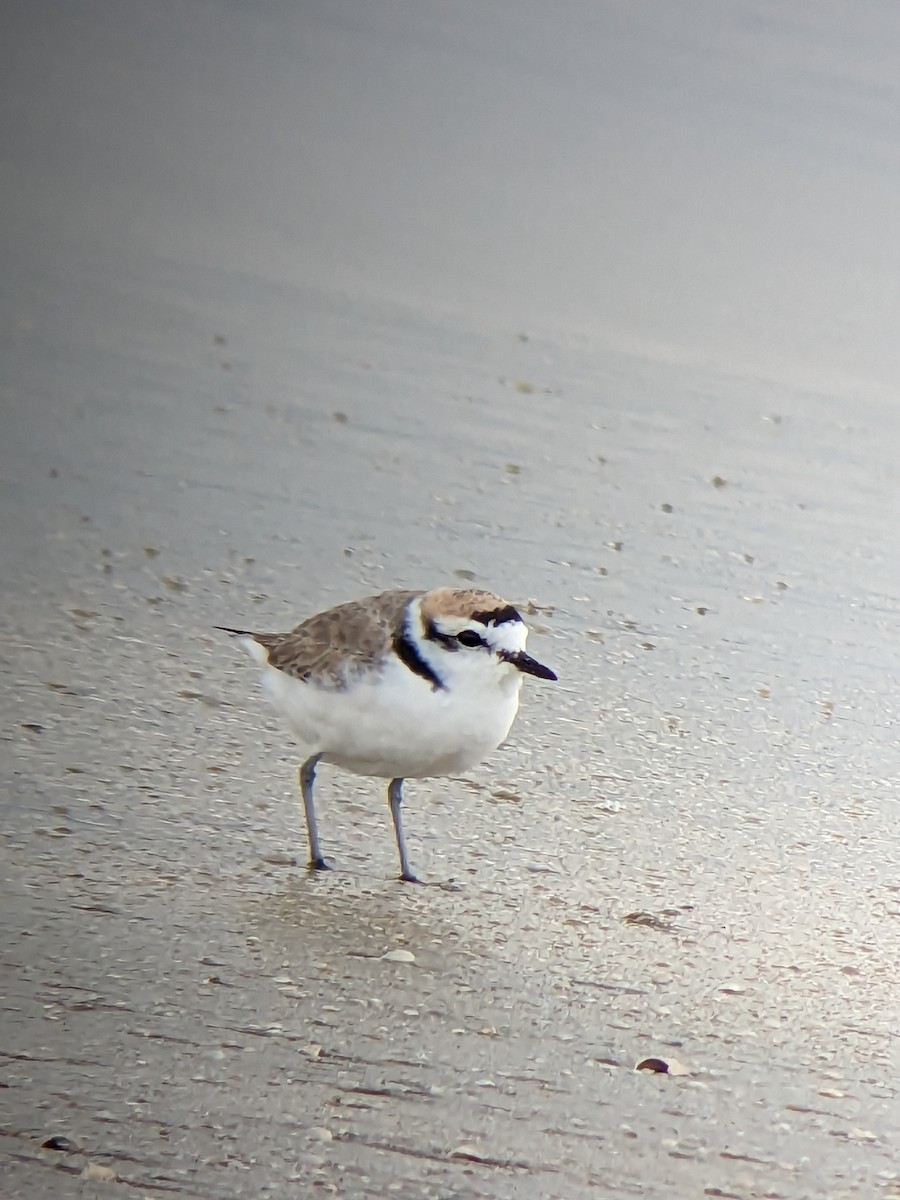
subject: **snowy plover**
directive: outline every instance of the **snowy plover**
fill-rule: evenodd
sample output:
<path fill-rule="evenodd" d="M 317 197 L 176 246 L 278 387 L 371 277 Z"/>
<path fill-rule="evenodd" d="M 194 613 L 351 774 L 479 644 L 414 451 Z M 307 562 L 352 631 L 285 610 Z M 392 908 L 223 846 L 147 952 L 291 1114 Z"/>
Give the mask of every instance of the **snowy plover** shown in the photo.
<path fill-rule="evenodd" d="M 402 880 L 413 881 L 401 817 L 403 779 L 452 775 L 472 768 L 505 739 L 516 715 L 523 673 L 554 681 L 557 676 L 525 652 L 527 629 L 515 607 L 486 590 L 441 587 L 427 592 L 395 590 L 335 607 L 310 618 L 286 634 L 258 633 L 219 627 L 236 636 L 263 670 L 263 685 L 302 747 L 305 759 L 298 773 L 308 832 L 311 868 L 327 869 L 318 834 L 312 793 L 318 762 L 329 763 L 362 776 L 389 778 L 388 796 L 399 854 Z"/>

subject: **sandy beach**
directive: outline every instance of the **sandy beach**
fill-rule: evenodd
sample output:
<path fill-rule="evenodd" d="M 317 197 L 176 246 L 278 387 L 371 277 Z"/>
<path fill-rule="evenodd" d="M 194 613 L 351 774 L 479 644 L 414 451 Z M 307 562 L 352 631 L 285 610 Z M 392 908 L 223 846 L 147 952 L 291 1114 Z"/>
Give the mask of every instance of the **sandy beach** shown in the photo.
<path fill-rule="evenodd" d="M 897 711 L 900 194 L 900 12 L 891 4 L 652 3 L 229 3 L 225 0 L 51 0 L 15 8 L 4 39 L 0 279 L 2 710 L 0 881 L 0 1191 L 5 1198 L 173 1196 L 180 1200 L 324 1196 L 448 1200 L 725 1197 L 806 1200 L 900 1197 L 898 776 Z M 381 784 L 322 769 L 319 827 L 335 871 L 310 878 L 292 746 L 242 654 L 214 624 L 282 629 L 329 605 L 382 590 L 459 581 L 495 589 L 527 612 L 533 653 L 560 674 L 554 686 L 529 679 L 509 742 L 467 778 L 410 783 L 406 834 L 426 888 L 401 885 Z M 670 1074 L 634 1070 L 649 1057 L 673 1062 Z"/>

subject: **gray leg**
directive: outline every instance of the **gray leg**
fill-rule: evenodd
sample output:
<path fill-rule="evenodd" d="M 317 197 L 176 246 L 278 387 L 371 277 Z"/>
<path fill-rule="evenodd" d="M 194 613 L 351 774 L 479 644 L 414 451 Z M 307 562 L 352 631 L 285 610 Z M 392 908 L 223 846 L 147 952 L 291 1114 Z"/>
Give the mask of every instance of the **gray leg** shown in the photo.
<path fill-rule="evenodd" d="M 401 870 L 401 879 L 408 882 L 421 882 L 412 872 L 409 863 L 407 848 L 402 822 L 401 812 L 403 779 L 397 778 L 390 782 L 388 790 L 388 796 L 400 860 Z"/>
<path fill-rule="evenodd" d="M 315 780 L 316 770 L 320 755 L 315 755 L 302 764 L 298 771 L 299 784 L 305 812 L 310 852 L 309 868 L 317 870 L 326 870 L 330 869 L 322 854 L 317 828 L 313 797 L 313 788 Z"/>

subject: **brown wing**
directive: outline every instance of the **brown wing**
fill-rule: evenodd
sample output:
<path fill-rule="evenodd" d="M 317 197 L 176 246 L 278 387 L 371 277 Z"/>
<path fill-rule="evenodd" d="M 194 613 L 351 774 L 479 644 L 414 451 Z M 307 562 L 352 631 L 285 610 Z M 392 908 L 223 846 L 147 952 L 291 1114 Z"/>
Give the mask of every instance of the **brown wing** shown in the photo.
<path fill-rule="evenodd" d="M 405 608 L 409 601 L 422 592 L 395 590 L 362 600 L 350 602 L 313 616 L 286 634 L 254 634 L 250 635 L 268 650 L 270 665 L 300 680 L 315 680 L 327 685 L 339 685 L 357 671 L 378 662 L 390 651 L 395 635 L 399 632 Z"/>

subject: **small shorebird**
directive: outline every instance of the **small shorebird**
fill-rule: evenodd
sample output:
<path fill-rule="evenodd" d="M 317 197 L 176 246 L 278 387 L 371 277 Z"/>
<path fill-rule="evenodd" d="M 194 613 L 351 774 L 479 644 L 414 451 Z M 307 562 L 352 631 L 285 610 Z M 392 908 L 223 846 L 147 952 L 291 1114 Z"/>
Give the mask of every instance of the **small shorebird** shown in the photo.
<path fill-rule="evenodd" d="M 523 674 L 556 681 L 556 675 L 525 652 L 527 629 L 515 607 L 488 591 L 443 587 L 428 591 L 394 590 L 339 606 L 313 616 L 288 633 L 258 633 L 217 626 L 236 637 L 263 670 L 263 685 L 306 755 L 298 773 L 307 826 L 311 869 L 328 870 L 319 839 L 313 797 L 316 766 L 322 761 L 362 776 L 389 778 L 388 796 L 403 880 L 418 882 L 410 867 L 401 814 L 403 780 L 457 774 L 473 767 L 505 740 L 516 714 Z"/>

